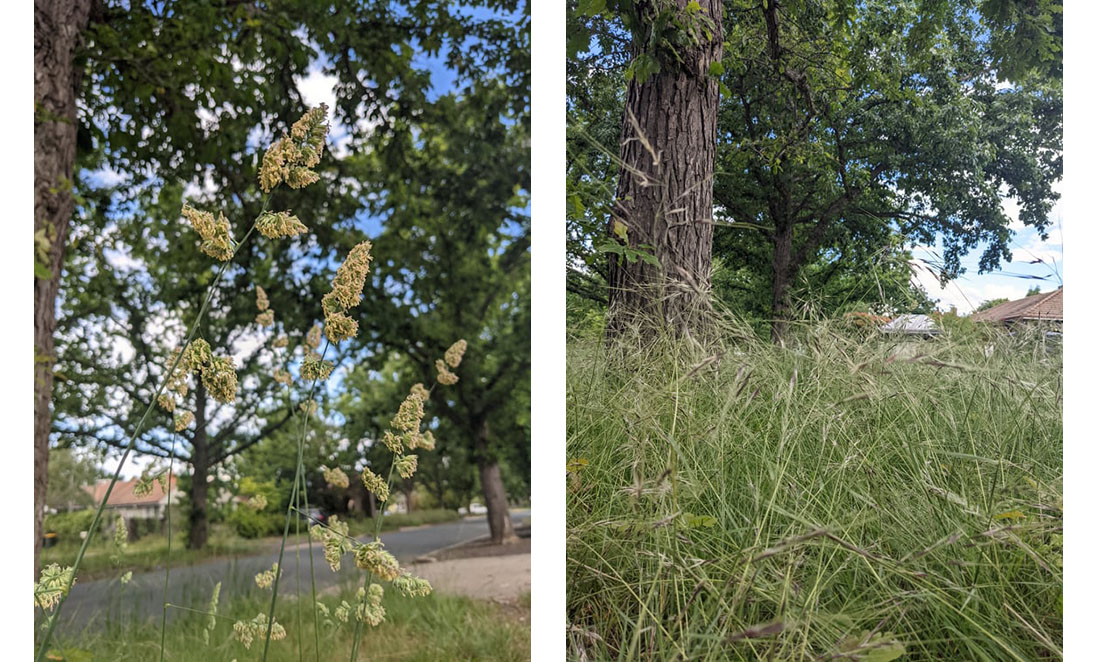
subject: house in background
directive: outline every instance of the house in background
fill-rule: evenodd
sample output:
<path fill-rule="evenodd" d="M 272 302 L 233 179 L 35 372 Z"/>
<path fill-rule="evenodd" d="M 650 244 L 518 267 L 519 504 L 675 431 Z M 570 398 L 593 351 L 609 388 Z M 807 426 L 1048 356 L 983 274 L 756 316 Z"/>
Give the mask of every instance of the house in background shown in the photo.
<path fill-rule="evenodd" d="M 151 492 L 142 496 L 136 496 L 133 491 L 138 482 L 137 478 L 129 481 L 120 480 L 116 483 L 106 504 L 106 511 L 114 516 L 121 516 L 127 520 L 162 520 L 168 503 L 168 497 L 158 481 L 153 481 Z M 83 488 L 92 495 L 95 504 L 100 503 L 110 483 L 110 479 L 101 479 L 93 486 L 87 486 Z M 172 504 L 178 505 L 180 494 L 174 475 L 171 479 L 170 489 Z"/>
<path fill-rule="evenodd" d="M 1005 302 L 973 314 L 972 319 L 976 321 L 1012 326 L 1019 324 L 1049 324 L 1051 331 L 1061 331 L 1063 319 L 1063 288 L 1059 288 L 1051 292 L 1037 294 L 1013 301 Z"/>

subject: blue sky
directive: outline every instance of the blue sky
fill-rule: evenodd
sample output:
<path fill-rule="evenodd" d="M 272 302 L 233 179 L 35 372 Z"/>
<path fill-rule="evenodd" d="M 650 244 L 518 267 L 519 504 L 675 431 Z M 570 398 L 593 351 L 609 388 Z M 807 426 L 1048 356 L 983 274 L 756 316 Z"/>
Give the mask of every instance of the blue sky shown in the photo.
<path fill-rule="evenodd" d="M 1028 290 L 1037 286 L 1044 292 L 1052 291 L 1062 285 L 1062 235 L 1064 227 L 1063 208 L 1061 199 L 1054 206 L 1049 217 L 1051 222 L 1045 243 L 1033 228 L 1026 227 L 1018 221 L 1017 207 L 1012 200 L 1004 202 L 1004 210 L 1013 221 L 1010 226 L 1016 233 L 1010 245 L 1013 255 L 1012 263 L 1003 263 L 998 271 L 985 274 L 978 274 L 978 262 L 984 246 L 980 246 L 961 260 L 967 272 L 941 289 L 937 276 L 922 267 L 927 263 L 937 264 L 942 261 L 937 246 L 918 246 L 913 249 L 914 263 L 914 281 L 918 283 L 934 298 L 939 300 L 938 308 L 945 311 L 954 306 L 961 315 L 972 312 L 981 302 L 996 298 L 1016 299 L 1025 296 Z M 1055 190 L 1061 192 L 1061 183 L 1055 185 Z M 1031 264 L 1035 259 L 1043 262 Z"/>

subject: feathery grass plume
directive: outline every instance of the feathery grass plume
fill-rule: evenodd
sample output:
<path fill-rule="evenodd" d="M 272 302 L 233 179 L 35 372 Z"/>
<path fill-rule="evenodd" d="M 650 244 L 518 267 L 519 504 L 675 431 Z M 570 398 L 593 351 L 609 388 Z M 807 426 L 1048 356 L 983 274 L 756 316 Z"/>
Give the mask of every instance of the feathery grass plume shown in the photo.
<path fill-rule="evenodd" d="M 320 359 L 313 356 L 306 356 L 303 361 L 300 370 L 302 377 L 307 380 L 324 380 L 328 378 L 334 369 L 334 364 L 329 361 Z"/>
<path fill-rule="evenodd" d="M 255 575 L 254 580 L 258 588 L 263 589 L 270 588 L 280 571 L 278 563 L 273 563 L 271 569 L 260 572 Z"/>
<path fill-rule="evenodd" d="M 359 603 L 356 608 L 356 613 L 357 619 L 374 627 L 379 625 L 385 620 L 385 610 L 381 603 L 384 593 L 383 589 L 379 584 L 371 583 L 367 592 L 360 588 L 357 594 L 359 599 Z"/>
<path fill-rule="evenodd" d="M 405 571 L 403 574 L 393 580 L 393 587 L 407 597 L 423 597 L 429 595 L 432 590 L 430 583 L 426 580 L 422 578 L 416 577 Z"/>
<path fill-rule="evenodd" d="M 345 488 L 349 487 L 349 477 L 338 467 L 332 469 L 322 466 L 321 468 L 324 479 L 330 487 L 339 488 Z"/>
<path fill-rule="evenodd" d="M 390 494 L 387 482 L 368 468 L 364 468 L 361 475 L 362 481 L 367 490 L 374 494 L 377 499 L 384 502 L 388 500 Z"/>
<path fill-rule="evenodd" d="M 219 598 L 220 594 L 221 582 L 217 582 L 214 588 L 211 599 L 208 606 L 206 623 L 203 632 L 204 644 L 209 645 L 211 635 L 216 627 L 216 617 L 218 609 Z"/>
<path fill-rule="evenodd" d="M 174 419 L 174 430 L 178 432 L 182 431 L 189 427 L 195 420 L 192 412 L 189 411 L 185 411 L 176 415 Z"/>
<path fill-rule="evenodd" d="M 401 433 L 408 433 L 418 431 L 424 415 L 423 400 L 414 393 L 410 393 L 402 402 L 395 417 L 391 421 L 390 426 Z"/>
<path fill-rule="evenodd" d="M 67 593 L 70 582 L 75 583 L 72 566 L 63 568 L 55 563 L 45 567 L 41 570 L 39 580 L 34 587 L 35 605 L 46 611 L 53 609 L 63 596 Z"/>
<path fill-rule="evenodd" d="M 255 321 L 260 327 L 270 327 L 274 325 L 274 311 L 268 309 L 267 311 L 260 313 L 256 316 Z"/>
<path fill-rule="evenodd" d="M 292 374 L 283 369 L 276 369 L 273 375 L 275 381 L 289 386 L 292 384 L 293 380 Z"/>
<path fill-rule="evenodd" d="M 254 494 L 246 503 L 246 505 L 256 511 L 262 511 L 268 506 L 268 500 L 263 494 Z"/>
<path fill-rule="evenodd" d="M 128 571 L 120 577 L 120 583 L 124 585 L 128 584 L 131 580 L 133 575 L 133 571 Z"/>
<path fill-rule="evenodd" d="M 273 144 L 264 155 L 259 175 L 261 189 L 267 193 L 281 182 L 285 182 L 289 187 L 297 189 L 317 181 L 318 175 L 310 170 L 319 163 L 328 129 L 326 119 L 327 107 L 324 103 L 318 107 L 310 110 L 292 126 L 290 136 L 285 135 Z"/>
<path fill-rule="evenodd" d="M 397 560 L 392 554 L 385 550 L 380 540 L 376 540 L 358 547 L 355 552 L 355 560 L 357 567 L 368 571 L 383 580 L 391 581 L 400 575 L 400 568 Z"/>
<path fill-rule="evenodd" d="M 184 203 L 181 214 L 188 219 L 201 238 L 200 250 L 205 254 L 219 261 L 226 261 L 230 259 L 233 253 L 229 222 L 220 211 L 216 222 L 212 213 L 200 211 Z"/>
<path fill-rule="evenodd" d="M 318 406 L 316 402 L 311 400 L 300 403 L 299 408 L 304 414 L 311 415 L 317 412 Z"/>
<path fill-rule="evenodd" d="M 423 402 L 427 402 L 430 394 L 429 390 L 421 383 L 415 383 L 410 390 L 410 394 L 419 399 Z"/>
<path fill-rule="evenodd" d="M 284 348 L 288 346 L 289 342 L 287 335 L 283 334 L 275 338 L 272 342 L 272 347 L 277 348 Z"/>
<path fill-rule="evenodd" d="M 348 623 L 352 607 L 345 599 L 339 606 L 334 609 L 334 617 L 343 623 Z"/>
<path fill-rule="evenodd" d="M 264 289 L 260 285 L 256 285 L 255 287 L 256 301 L 257 310 L 261 312 L 268 310 L 270 305 L 269 300 Z"/>
<path fill-rule="evenodd" d="M 336 516 L 332 516 L 327 525 L 315 525 L 310 528 L 310 536 L 315 540 L 322 542 L 324 554 L 326 560 L 333 572 L 339 572 L 341 565 L 341 559 L 344 554 L 352 550 L 353 544 L 348 535 L 348 524 L 339 520 Z"/>
<path fill-rule="evenodd" d="M 446 351 L 444 357 L 446 364 L 452 368 L 457 368 L 460 364 L 467 347 L 467 343 L 464 339 L 460 339 L 450 346 Z"/>
<path fill-rule="evenodd" d="M 408 479 L 411 478 L 417 469 L 418 459 L 417 455 L 398 455 L 394 461 L 394 468 L 402 478 Z"/>
<path fill-rule="evenodd" d="M 272 212 L 268 211 L 262 214 L 256 221 L 256 229 L 265 237 L 274 239 L 276 238 L 291 237 L 308 232 L 308 228 L 295 216 L 286 211 Z"/>
<path fill-rule="evenodd" d="M 443 360 L 437 360 L 435 365 L 438 373 L 437 380 L 440 384 L 447 385 L 452 385 L 458 382 L 458 376 L 450 372 Z"/>
<path fill-rule="evenodd" d="M 254 639 L 265 637 L 268 629 L 268 620 L 266 614 L 260 612 L 255 618 L 249 621 L 235 621 L 233 628 L 235 638 L 243 644 L 245 648 L 249 649 Z M 286 636 L 286 632 L 283 626 L 273 620 L 271 624 L 271 640 L 283 640 Z"/>

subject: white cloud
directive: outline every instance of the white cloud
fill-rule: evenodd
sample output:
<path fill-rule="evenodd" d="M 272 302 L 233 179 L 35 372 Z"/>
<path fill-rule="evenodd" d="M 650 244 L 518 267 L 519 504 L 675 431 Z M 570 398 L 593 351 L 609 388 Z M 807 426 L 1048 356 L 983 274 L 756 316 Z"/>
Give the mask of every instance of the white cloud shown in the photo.
<path fill-rule="evenodd" d="M 1024 297 L 1031 286 L 1032 281 L 1023 281 L 1018 285 L 984 280 L 977 282 L 965 276 L 948 282 L 946 286 L 941 287 L 938 276 L 923 263 L 914 261 L 912 282 L 924 288 L 931 297 L 939 300 L 936 308 L 946 311 L 953 307 L 961 314 L 968 314 L 974 311 L 982 302 L 999 298 L 1014 300 Z"/>

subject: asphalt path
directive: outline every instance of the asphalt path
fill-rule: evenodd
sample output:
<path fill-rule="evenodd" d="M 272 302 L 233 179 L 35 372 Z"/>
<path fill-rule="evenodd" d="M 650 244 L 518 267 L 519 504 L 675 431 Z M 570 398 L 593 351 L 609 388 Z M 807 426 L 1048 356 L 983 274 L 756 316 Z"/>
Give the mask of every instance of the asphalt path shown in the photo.
<path fill-rule="evenodd" d="M 160 620 L 165 593 L 165 572 L 161 569 L 134 575 L 128 584 L 123 585 L 117 577 L 76 583 L 64 605 L 58 629 L 69 636 L 86 629 L 95 630 L 108 626 Z M 278 547 L 272 551 L 241 557 L 214 559 L 195 565 L 170 568 L 168 580 L 168 603 L 195 609 L 206 609 L 216 583 L 221 582 L 221 598 L 224 603 L 227 595 L 258 594 L 270 595 L 270 589 L 262 590 L 255 586 L 254 575 L 269 568 L 278 560 Z M 385 548 L 403 562 L 408 562 L 435 550 L 488 535 L 488 525 L 484 515 L 451 522 L 388 532 L 381 535 Z M 307 596 L 310 591 L 309 547 L 304 543 L 294 547 L 290 538 L 284 553 L 279 591 L 280 595 L 296 594 L 299 580 L 302 594 Z M 339 572 L 333 573 L 324 559 L 320 543 L 313 543 L 313 569 L 317 590 L 362 578 L 362 571 L 356 568 L 351 554 L 345 555 Z M 529 510 L 511 512 L 513 521 L 516 525 L 531 515 Z M 168 609 L 169 618 L 178 617 L 182 610 Z"/>

